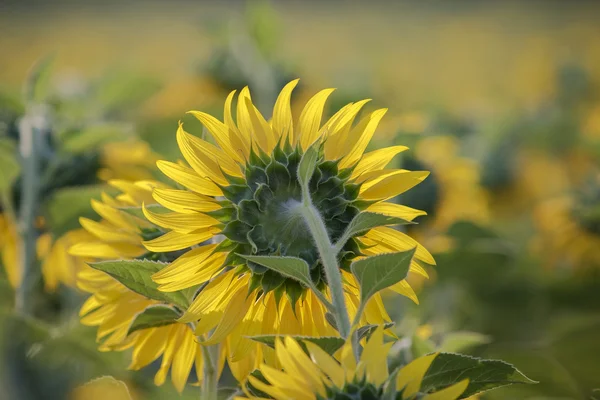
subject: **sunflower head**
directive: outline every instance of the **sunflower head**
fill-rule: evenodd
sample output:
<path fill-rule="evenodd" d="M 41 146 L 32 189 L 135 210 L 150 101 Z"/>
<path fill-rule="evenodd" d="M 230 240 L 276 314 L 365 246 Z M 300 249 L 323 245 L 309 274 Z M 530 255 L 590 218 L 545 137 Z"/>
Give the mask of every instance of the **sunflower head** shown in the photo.
<path fill-rule="evenodd" d="M 227 239 L 220 245 L 231 249 L 227 263 L 248 268 L 252 272 L 251 286 L 261 287 L 264 293 L 282 287 L 301 289 L 298 283 L 260 265 L 243 259 L 242 255 L 292 256 L 302 258 L 310 267 L 312 279 L 317 287 L 324 288 L 326 281 L 316 246 L 309 230 L 296 209 L 302 201 L 302 191 L 296 174 L 303 152 L 299 145 L 293 146 L 288 141 L 282 146 L 277 145 L 269 156 L 263 152 L 252 151 L 244 169 L 244 178 L 228 177 L 229 185 L 220 187 L 224 196 L 229 202 L 224 208 L 207 214 L 220 218 L 225 224 L 222 233 Z M 337 241 L 365 203 L 358 200 L 360 185 L 348 182 L 353 168 L 340 169 L 337 161 L 326 161 L 321 154 L 310 182 L 311 195 L 323 218 L 332 241 Z M 360 255 L 360 249 L 356 241 L 349 239 L 344 246 L 339 259 L 340 269 L 348 270 L 352 259 Z"/>
<path fill-rule="evenodd" d="M 390 374 L 387 359 L 392 343 L 385 343 L 383 328 L 379 327 L 366 342 L 359 360 L 355 360 L 350 343 L 346 343 L 335 355 L 330 355 L 316 344 L 306 340 L 300 341 L 287 337 L 277 341 L 274 348 L 282 370 L 263 364 L 248 379 L 243 389 L 248 399 L 269 398 L 277 400 L 289 399 L 322 400 L 377 400 L 385 398 L 399 400 L 417 398 L 444 399 L 457 399 L 466 389 L 470 380 L 465 379 L 453 385 L 447 386 L 434 395 L 421 392 L 423 378 L 438 354 L 436 353 L 421 357 Z"/>

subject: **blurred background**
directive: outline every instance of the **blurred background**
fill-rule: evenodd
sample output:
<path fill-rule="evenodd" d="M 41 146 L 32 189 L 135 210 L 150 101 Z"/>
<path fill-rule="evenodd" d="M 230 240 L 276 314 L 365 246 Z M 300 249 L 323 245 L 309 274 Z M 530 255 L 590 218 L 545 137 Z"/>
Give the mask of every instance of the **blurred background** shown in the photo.
<path fill-rule="evenodd" d="M 593 399 L 594 388 L 600 388 L 600 69 L 600 4 L 590 1 L 399 1 L 287 1 L 53 2 L 0 0 L 0 151 L 4 216 L 12 200 L 5 196 L 20 183 L 8 160 L 18 142 L 16 129 L 31 100 L 51 115 L 49 147 L 66 160 L 64 170 L 91 170 L 59 181 L 51 174 L 40 207 L 40 230 L 54 238 L 77 226 L 77 216 L 90 213 L 89 200 L 107 188 L 101 183 L 110 177 L 135 178 L 150 176 L 155 157 L 178 159 L 175 131 L 178 120 L 184 120 L 189 131 L 200 135 L 202 127 L 184 112 L 199 108 L 221 118 L 224 99 L 230 91 L 248 84 L 260 109 L 267 117 L 278 92 L 290 79 L 302 78 L 293 103 L 298 109 L 321 87 L 338 87 L 329 103 L 330 113 L 348 102 L 371 97 L 370 107 L 390 107 L 372 146 L 403 144 L 412 148 L 393 161 L 398 167 L 433 171 L 425 182 L 397 201 L 428 212 L 411 231 L 435 256 L 438 266 L 428 269 L 430 280 L 413 280 L 421 304 L 417 306 L 405 298 L 388 298 L 398 333 L 404 338 L 394 349 L 397 360 L 438 349 L 509 361 L 540 384 L 498 390 L 479 396 L 484 399 Z M 139 399 L 179 398 L 169 382 L 157 390 L 151 383 L 156 364 L 137 372 L 127 371 L 127 354 L 97 352 L 94 329 L 79 324 L 77 310 L 84 296 L 60 279 L 44 275 L 32 290 L 33 309 L 27 318 L 11 316 L 14 294 L 7 254 L 13 239 L 7 217 L 1 216 L 0 233 L 4 269 L 0 270 L 0 399 L 86 399 L 70 389 L 107 373 L 127 382 Z M 111 145 L 123 141 L 137 145 L 124 154 L 109 150 Z M 190 387 L 183 395 L 193 399 L 197 390 Z M 223 385 L 234 385 L 225 375 Z"/>

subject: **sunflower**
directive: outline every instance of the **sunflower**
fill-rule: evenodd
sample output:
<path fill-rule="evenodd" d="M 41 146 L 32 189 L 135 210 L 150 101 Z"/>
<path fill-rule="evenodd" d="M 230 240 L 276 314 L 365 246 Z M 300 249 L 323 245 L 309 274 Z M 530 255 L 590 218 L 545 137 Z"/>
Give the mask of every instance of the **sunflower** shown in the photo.
<path fill-rule="evenodd" d="M 237 99 L 237 122 L 233 121 L 232 108 L 235 91 L 226 98 L 223 123 L 205 112 L 191 111 L 213 137 L 217 145 L 187 133 L 180 122 L 177 134 L 178 145 L 188 165 L 159 160 L 157 168 L 183 188 L 178 190 L 156 188 L 153 193 L 155 200 L 171 212 L 157 213 L 145 208 L 143 212 L 149 221 L 168 230 L 164 235 L 144 242 L 144 246 L 151 252 L 186 252 L 152 278 L 163 292 L 176 291 L 199 285 L 203 286 L 180 321 L 196 323 L 196 336 L 212 334 L 201 343 L 208 345 L 226 342 L 229 364 L 237 380 L 242 380 L 260 361 L 260 346 L 245 337 L 260 334 L 296 334 L 314 336 L 328 336 L 338 334 L 326 321 L 326 310 L 313 293 L 293 280 L 245 259 L 249 255 L 276 255 L 300 257 L 309 264 L 313 282 L 328 298 L 330 294 L 316 247 L 305 222 L 293 212 L 301 200 L 301 190 L 297 178 L 298 165 L 305 151 L 316 142 L 320 143 L 320 157 L 310 183 L 312 200 L 320 213 L 332 242 L 340 238 L 351 220 L 363 210 L 399 217 L 409 221 L 422 213 L 418 210 L 385 201 L 408 190 L 425 179 L 429 172 L 385 168 L 395 155 L 407 149 L 403 146 L 395 146 L 364 153 L 386 109 L 379 109 L 367 114 L 354 124 L 357 115 L 368 100 L 347 104 L 323 124 L 322 118 L 325 102 L 334 89 L 323 89 L 308 101 L 296 123 L 293 118 L 290 105 L 291 94 L 298 81 L 287 83 L 274 105 L 272 121 L 268 122 L 254 106 L 248 88 L 242 89 Z M 411 268 L 412 273 L 427 275 L 421 264 L 435 264 L 430 253 L 408 235 L 388 227 L 379 227 L 349 239 L 339 253 L 338 262 L 344 284 L 344 294 L 350 317 L 354 319 L 359 302 L 359 285 L 349 270 L 352 261 L 363 256 L 416 249 Z M 375 295 L 360 317 L 361 324 L 382 324 L 390 319 L 379 296 Z M 418 298 L 405 280 L 390 288 L 416 302 Z"/>
<path fill-rule="evenodd" d="M 249 399 L 258 400 L 266 397 L 278 400 L 295 399 L 299 400 L 354 399 L 364 400 L 371 399 L 380 399 L 391 392 L 392 396 L 385 397 L 401 400 L 414 398 L 418 394 L 422 400 L 455 400 L 467 389 L 469 380 L 465 379 L 455 384 L 431 394 L 420 393 L 423 378 L 437 354 L 427 355 L 414 360 L 399 370 L 397 375 L 389 375 L 387 357 L 393 343 L 383 343 L 383 329 L 378 328 L 366 343 L 358 363 L 352 354 L 352 349 L 349 343 L 345 344 L 340 351 L 339 360 L 330 355 L 317 345 L 309 341 L 299 342 L 288 336 L 275 342 L 275 352 L 282 370 L 264 364 L 260 366 L 258 373 L 253 373 L 242 387 L 247 397 L 236 397 L 237 400 Z"/>
<path fill-rule="evenodd" d="M 577 270 L 585 270 L 600 268 L 600 254 L 598 250 L 600 246 L 600 174 L 585 184 L 585 190 L 547 200 L 538 205 L 534 212 L 534 221 L 538 230 L 538 235 L 531 241 L 535 252 L 542 256 L 546 265 L 550 267 L 564 267 Z"/>
<path fill-rule="evenodd" d="M 100 152 L 100 164 L 96 172 L 97 176 L 86 177 L 92 183 L 99 179 L 106 181 L 129 180 L 133 181 L 151 178 L 155 163 L 158 158 L 146 142 L 138 140 L 130 140 L 125 142 L 109 143 L 103 146 Z M 75 276 L 78 269 L 76 265 L 79 261 L 72 259 L 68 253 L 68 248 L 80 240 L 81 231 L 72 231 L 57 238 L 50 233 L 43 218 L 39 216 L 36 228 L 41 232 L 37 242 L 37 248 L 38 258 L 42 265 L 42 273 L 46 290 L 52 292 L 61 284 L 71 287 L 75 287 Z M 21 241 L 14 216 L 8 212 L 2 212 L 0 216 L 0 252 L 8 280 L 12 287 L 19 287 L 21 280 L 21 264 L 19 252 Z M 7 207 L 10 211 L 15 207 Z"/>
<path fill-rule="evenodd" d="M 163 257 L 168 255 L 152 255 L 141 245 L 144 238 L 155 236 L 157 231 L 154 226 L 143 219 L 130 214 L 125 210 L 143 203 L 152 204 L 152 188 L 167 188 L 166 185 L 151 181 L 141 181 L 133 183 L 125 181 L 109 181 L 111 185 L 118 187 L 124 192 L 115 198 L 103 194 L 103 201 L 92 201 L 92 207 L 103 219 L 99 222 L 84 218 L 79 219 L 84 228 L 70 233 L 76 243 L 69 248 L 71 262 L 76 263 L 72 268 L 78 268 L 77 283 L 79 288 L 91 294 L 80 310 L 81 322 L 85 325 L 98 327 L 97 338 L 102 351 L 133 349 L 130 369 L 136 370 L 141 369 L 162 356 L 161 366 L 154 379 L 155 385 L 163 385 L 170 369 L 173 384 L 179 392 L 183 390 L 194 364 L 198 373 L 202 372 L 203 360 L 200 348 L 189 325 L 182 323 L 140 330 L 130 333 L 130 327 L 137 315 L 143 311 L 163 304 L 145 297 L 129 289 L 107 274 L 89 267 L 84 262 L 104 260 Z M 224 357 L 221 356 L 219 372 L 223 368 Z"/>
<path fill-rule="evenodd" d="M 448 249 L 450 242 L 445 234 L 449 227 L 457 221 L 467 221 L 484 224 L 490 222 L 490 216 L 487 193 L 480 185 L 480 172 L 478 164 L 474 160 L 464 157 L 460 154 L 459 139 L 449 135 L 435 135 L 423 138 L 418 143 L 415 151 L 416 155 L 415 159 L 407 159 L 405 166 L 410 167 L 424 165 L 432 170 L 432 177 L 424 184 L 400 197 L 400 201 L 427 211 L 429 217 L 426 223 L 413 226 L 411 231 L 434 252 L 441 252 Z"/>

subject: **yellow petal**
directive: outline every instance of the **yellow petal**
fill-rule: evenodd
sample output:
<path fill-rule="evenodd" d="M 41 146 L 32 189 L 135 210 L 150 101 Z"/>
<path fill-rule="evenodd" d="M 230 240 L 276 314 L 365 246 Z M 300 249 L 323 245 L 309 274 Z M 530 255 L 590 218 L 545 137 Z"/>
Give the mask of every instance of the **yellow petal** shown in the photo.
<path fill-rule="evenodd" d="M 276 138 L 270 126 L 249 98 L 245 98 L 247 108 L 254 133 L 259 137 L 264 139 L 265 146 L 263 149 L 267 154 L 271 153 L 276 144 Z"/>
<path fill-rule="evenodd" d="M 368 207 L 367 211 L 383 214 L 404 219 L 410 221 L 419 216 L 428 214 L 424 211 L 423 211 L 406 206 L 389 202 L 379 202 Z"/>
<path fill-rule="evenodd" d="M 108 224 L 105 221 L 97 222 L 80 216 L 79 221 L 84 229 L 99 239 L 106 242 L 126 242 L 134 244 L 138 244 L 142 241 L 136 232 L 127 231 Z"/>
<path fill-rule="evenodd" d="M 146 251 L 142 246 L 124 243 L 115 243 L 111 244 L 99 242 L 84 242 L 82 243 L 78 243 L 72 246 L 69 250 L 69 254 L 74 256 L 107 259 L 134 258 L 139 257 L 146 253 Z"/>
<path fill-rule="evenodd" d="M 213 226 L 218 225 L 219 221 L 205 214 L 200 213 L 188 214 L 183 214 L 175 212 L 169 213 L 155 213 L 149 210 L 143 204 L 142 208 L 144 215 L 149 221 L 159 226 L 181 233 L 188 233 Z"/>
<path fill-rule="evenodd" d="M 209 245 L 205 245 L 188 251 L 166 267 L 152 275 L 152 279 L 157 283 L 161 284 L 166 282 L 170 279 L 176 277 L 181 274 L 181 273 L 191 269 L 196 266 L 200 266 L 213 251 L 216 248 L 217 244 L 211 244 Z"/>
<path fill-rule="evenodd" d="M 166 342 L 163 329 L 159 328 L 149 329 L 142 331 L 143 339 L 138 342 L 135 346 L 132 355 L 132 361 L 128 369 L 138 370 L 149 364 L 161 355 L 166 345 Z"/>
<path fill-rule="evenodd" d="M 337 361 L 317 345 L 309 341 L 304 341 L 305 344 L 314 363 L 329 377 L 336 387 L 342 388 L 344 384 L 344 371 Z"/>
<path fill-rule="evenodd" d="M 233 99 L 236 92 L 235 90 L 230 93 L 226 99 L 224 107 L 224 122 L 229 129 L 229 135 L 232 145 L 238 154 L 241 154 L 243 159 L 239 161 L 244 162 L 248 159 L 251 141 L 250 137 L 245 135 L 239 130 L 234 121 L 231 113 Z"/>
<path fill-rule="evenodd" d="M 464 392 L 467 388 L 469 384 L 469 379 L 465 379 L 457 383 L 444 389 L 438 391 L 434 393 L 425 395 L 422 400 L 455 400 L 459 398 Z"/>
<path fill-rule="evenodd" d="M 154 239 L 142 242 L 146 249 L 153 252 L 166 252 L 180 250 L 203 242 L 211 238 L 221 230 L 214 228 L 208 228 L 200 232 L 183 234 L 178 232 L 172 231 Z"/>
<path fill-rule="evenodd" d="M 380 325 L 371 336 L 364 347 L 360 360 L 365 366 L 367 377 L 367 381 L 373 383 L 378 386 L 384 383 L 388 376 L 387 356 L 393 343 L 383 344 L 383 334 L 384 330 L 382 325 Z"/>
<path fill-rule="evenodd" d="M 172 361 L 177 349 L 179 348 L 179 343 L 184 332 L 180 329 L 186 326 L 180 326 L 177 324 L 173 324 L 167 336 L 168 340 L 163 354 L 160 367 L 154 378 L 154 384 L 157 386 L 161 386 L 165 382 L 167 374 L 171 366 Z"/>
<path fill-rule="evenodd" d="M 177 277 L 168 278 L 165 283 L 159 285 L 158 289 L 165 292 L 170 292 L 182 290 L 194 286 L 207 282 L 223 269 L 227 254 L 225 253 L 215 253 L 210 256 L 200 264 L 195 265 L 190 271 L 182 271 L 181 276 Z"/>
<path fill-rule="evenodd" d="M 351 149 L 354 143 L 348 141 L 348 135 L 356 117 L 365 104 L 371 100 L 369 98 L 355 103 L 350 103 L 343 107 L 324 125 L 323 130 L 328 132 L 328 138 L 325 144 L 325 155 L 328 160 L 336 160 L 347 154 Z"/>
<path fill-rule="evenodd" d="M 399 390 L 404 389 L 403 394 L 403 399 L 407 399 L 418 392 L 420 388 L 422 380 L 434 359 L 439 354 L 434 352 L 434 354 L 423 356 L 412 361 L 401 369 L 397 377 L 397 389 Z"/>
<path fill-rule="evenodd" d="M 429 251 L 411 237 L 404 233 L 388 227 L 377 227 L 368 232 L 365 236 L 366 237 L 387 247 L 393 251 L 406 251 L 416 247 L 415 258 L 431 265 L 436 265 L 435 260 Z"/>
<path fill-rule="evenodd" d="M 223 194 L 220 188 L 213 182 L 205 178 L 200 177 L 194 170 L 171 162 L 161 160 L 157 162 L 157 166 L 164 174 L 178 183 L 195 192 L 208 196 L 222 196 Z"/>
<path fill-rule="evenodd" d="M 280 93 L 274 105 L 272 122 L 273 130 L 277 136 L 278 139 L 282 138 L 282 145 L 286 140 L 294 144 L 294 137 L 293 118 L 291 108 L 291 96 L 292 92 L 300 80 L 296 79 L 286 84 Z"/>
<path fill-rule="evenodd" d="M 396 196 L 410 189 L 420 183 L 429 175 L 429 171 L 414 171 L 396 170 L 382 177 L 378 177 L 367 181 L 361 186 L 360 193 L 360 198 L 368 200 L 385 200 Z"/>
<path fill-rule="evenodd" d="M 215 140 L 219 146 L 224 151 L 234 160 L 241 162 L 245 160 L 242 152 L 240 154 L 240 149 L 236 148 L 231 139 L 230 128 L 212 116 L 206 113 L 198 111 L 190 111 L 187 113 L 191 114 L 199 120 L 206 128 Z"/>
<path fill-rule="evenodd" d="M 218 203 L 214 202 L 213 198 L 195 193 L 190 191 L 170 189 L 155 189 L 152 194 L 153 198 L 160 204 L 165 207 L 177 212 L 191 214 L 198 212 L 207 212 L 220 209 L 221 207 Z"/>
<path fill-rule="evenodd" d="M 365 154 L 363 156 L 353 171 L 351 179 L 355 179 L 364 173 L 372 171 L 380 170 L 386 167 L 396 155 L 408 149 L 406 146 L 392 146 L 373 151 Z"/>
<path fill-rule="evenodd" d="M 350 151 L 341 161 L 339 166 L 342 168 L 350 167 L 360 160 L 363 155 L 364 150 L 366 149 L 381 120 L 387 111 L 387 109 L 379 109 L 362 119 L 356 127 L 352 129 L 348 136 L 349 143 L 354 143 L 353 147 Z"/>
<path fill-rule="evenodd" d="M 328 98 L 335 89 L 330 88 L 322 90 L 309 99 L 300 115 L 297 134 L 295 139 L 300 141 L 301 146 L 305 150 L 315 141 L 317 140 L 325 104 Z"/>
<path fill-rule="evenodd" d="M 188 379 L 197 351 L 199 351 L 193 332 L 186 326 L 181 343 L 174 356 L 171 371 L 171 376 L 173 384 L 178 392 L 182 392 Z"/>
<path fill-rule="evenodd" d="M 212 334 L 207 340 L 202 342 L 203 345 L 211 345 L 222 342 L 226 336 L 230 333 L 245 316 L 253 300 L 252 297 L 247 296 L 247 288 L 241 287 L 230 300 L 223 314 L 223 317 Z"/>

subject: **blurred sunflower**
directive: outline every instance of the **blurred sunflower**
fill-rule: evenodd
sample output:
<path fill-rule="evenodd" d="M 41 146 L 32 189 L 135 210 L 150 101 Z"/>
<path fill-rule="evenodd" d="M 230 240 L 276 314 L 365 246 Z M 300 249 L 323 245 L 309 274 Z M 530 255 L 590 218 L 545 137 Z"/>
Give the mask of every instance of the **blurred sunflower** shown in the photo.
<path fill-rule="evenodd" d="M 409 221 L 422 213 L 418 210 L 385 201 L 419 184 L 429 172 L 384 168 L 395 155 L 407 149 L 402 145 L 363 153 L 386 110 L 377 110 L 353 122 L 367 100 L 346 105 L 325 123 L 321 122 L 325 102 L 334 89 L 325 89 L 310 99 L 295 124 L 290 107 L 291 94 L 298 80 L 286 84 L 276 101 L 271 122 L 267 122 L 253 104 L 247 87 L 241 91 L 237 100 L 237 123 L 233 122 L 232 107 L 235 91 L 226 98 L 223 122 L 203 112 L 191 111 L 214 138 L 218 146 L 186 133 L 180 123 L 176 139 L 189 166 L 163 161 L 156 163 L 163 173 L 185 188 L 181 190 L 156 188 L 153 193 L 155 201 L 173 212 L 159 214 L 145 207 L 144 214 L 149 221 L 170 231 L 164 235 L 143 243 L 150 252 L 186 251 L 183 255 L 152 277 L 162 291 L 176 291 L 204 284 L 181 321 L 196 322 L 196 336 L 212 334 L 203 344 L 209 345 L 226 341 L 230 367 L 237 379 L 244 379 L 257 363 L 259 345 L 245 337 L 257 334 L 294 334 L 326 336 L 337 334 L 325 319 L 326 310 L 313 293 L 295 281 L 244 259 L 246 255 L 279 255 L 300 257 L 309 264 L 314 284 L 329 297 L 327 282 L 310 232 L 296 210 L 301 201 L 301 189 L 297 179 L 297 169 L 304 151 L 318 140 L 321 144 L 320 157 L 310 183 L 312 200 L 324 219 L 332 243 L 339 239 L 352 219 L 363 210 L 399 217 Z M 344 245 L 338 260 L 344 283 L 346 302 L 352 319 L 359 303 L 359 287 L 348 267 L 355 258 L 368 255 L 417 249 L 410 271 L 427 276 L 421 263 L 436 264 L 431 254 L 408 235 L 388 227 L 379 227 L 349 239 Z M 370 301 L 360 323 L 380 324 L 390 319 L 378 294 Z M 391 290 L 417 301 L 414 291 L 404 280 Z"/>
<path fill-rule="evenodd" d="M 565 267 L 578 270 L 588 270 L 600 267 L 600 205 L 600 175 L 596 175 L 594 178 L 585 183 L 583 189 L 573 194 L 559 197 L 542 202 L 534 211 L 534 221 L 538 230 L 538 234 L 532 242 L 535 251 L 542 256 L 548 266 L 555 267 Z"/>
<path fill-rule="evenodd" d="M 236 397 L 237 400 L 248 399 L 257 400 L 267 398 L 279 400 L 295 399 L 299 400 L 336 399 L 375 399 L 388 398 L 397 400 L 417 398 L 425 400 L 455 400 L 467 389 L 470 380 L 466 379 L 434 393 L 420 393 L 422 381 L 437 354 L 428 355 L 416 359 L 399 370 L 397 374 L 389 375 L 387 357 L 393 343 L 383 343 L 383 329 L 378 328 L 366 343 L 358 362 L 354 358 L 350 344 L 346 343 L 339 353 L 339 360 L 331 356 L 318 346 L 308 341 L 298 342 L 289 336 L 277 340 L 275 346 L 276 356 L 282 367 L 282 371 L 263 363 L 257 373 L 253 373 L 242 387 L 247 397 Z"/>
<path fill-rule="evenodd" d="M 64 180 L 65 186 L 45 189 L 48 193 L 61 188 L 113 179 L 139 180 L 152 178 L 152 169 L 158 157 L 145 142 L 133 139 L 125 142 L 106 143 L 100 150 L 98 165 L 88 170 L 82 167 L 84 175 L 91 171 L 92 176 L 79 176 L 80 172 L 68 173 L 70 177 Z M 40 233 L 37 244 L 38 257 L 42 264 L 42 274 L 44 279 L 45 287 L 48 291 L 54 291 L 60 283 L 73 287 L 75 283 L 76 268 L 72 267 L 78 262 L 72 260 L 68 253 L 67 249 L 80 239 L 80 232 L 76 231 L 70 232 L 55 239 L 45 221 L 43 217 L 39 217 L 36 226 Z M 0 252 L 8 280 L 12 287 L 19 287 L 22 278 L 20 255 L 21 240 L 15 219 L 14 212 L 0 212 Z M 56 174 L 63 178 L 67 175 L 59 168 Z M 8 210 L 14 210 L 15 205 L 3 206 Z"/>
<path fill-rule="evenodd" d="M 487 223 L 490 219 L 487 194 L 480 184 L 480 170 L 476 161 L 460 156 L 459 139 L 449 135 L 426 136 L 418 142 L 415 152 L 415 157 L 404 160 L 404 166 L 408 168 L 426 168 L 432 170 L 432 178 L 412 191 L 399 196 L 399 201 L 426 211 L 429 217 L 425 223 L 410 227 L 410 231 L 429 248 L 435 253 L 445 251 L 450 245 L 445 233 L 452 224 L 458 221 L 468 221 L 478 223 Z"/>
<path fill-rule="evenodd" d="M 151 181 L 141 181 L 133 183 L 124 181 L 111 181 L 110 184 L 119 188 L 123 193 L 114 198 L 104 194 L 102 201 L 92 201 L 92 207 L 103 219 L 99 222 L 84 218 L 80 219 L 83 229 L 71 232 L 76 243 L 69 249 L 71 261 L 78 264 L 68 269 L 78 270 L 77 283 L 79 288 L 91 294 L 80 310 L 81 322 L 85 325 L 98 327 L 97 338 L 102 351 L 120 351 L 132 348 L 132 360 L 129 368 L 135 370 L 141 369 L 162 356 L 161 365 L 154 379 L 155 385 L 163 385 L 170 369 L 173 384 L 179 392 L 183 390 L 194 364 L 200 381 L 203 363 L 200 346 L 196 341 L 192 328 L 188 324 L 178 323 L 163 326 L 131 331 L 132 323 L 139 313 L 150 308 L 166 307 L 163 303 L 149 299 L 129 289 L 107 274 L 89 267 L 84 263 L 93 261 L 136 258 L 144 256 L 165 261 L 166 254 L 149 254 L 142 244 L 144 238 L 156 236 L 158 231 L 154 225 L 123 210 L 125 208 L 154 203 L 151 192 L 153 188 L 168 188 L 165 185 Z M 224 355 L 220 359 L 219 375 L 223 367 Z"/>

